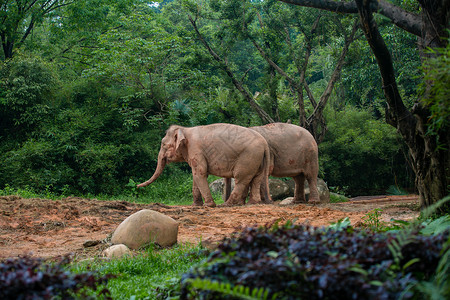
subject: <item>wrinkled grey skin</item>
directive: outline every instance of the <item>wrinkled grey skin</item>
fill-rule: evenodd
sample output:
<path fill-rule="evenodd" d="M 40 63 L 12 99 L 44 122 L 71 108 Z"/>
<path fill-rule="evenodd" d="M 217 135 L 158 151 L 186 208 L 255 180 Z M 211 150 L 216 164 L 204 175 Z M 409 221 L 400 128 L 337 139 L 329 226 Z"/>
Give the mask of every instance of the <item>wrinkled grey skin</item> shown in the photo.
<path fill-rule="evenodd" d="M 306 178 L 310 188 L 309 202 L 315 203 L 320 201 L 317 186 L 317 182 L 319 166 L 318 161 L 318 147 L 312 135 L 305 129 L 296 125 L 284 123 L 273 123 L 263 126 L 251 127 L 251 129 L 261 134 L 266 140 L 270 149 L 270 166 L 269 175 L 276 177 L 292 177 L 295 182 L 295 190 L 293 203 L 301 203 L 306 201 L 304 190 L 304 183 Z M 231 184 L 229 179 L 225 179 L 225 195 L 229 194 Z M 263 201 L 268 203 L 273 202 L 269 197 L 264 196 Z"/>
<path fill-rule="evenodd" d="M 249 203 L 261 203 L 261 185 L 264 191 L 268 191 L 268 178 L 270 158 L 270 151 L 266 140 L 257 132 L 244 127 L 230 124 L 211 124 L 211 125 L 192 127 L 188 128 L 176 125 L 172 125 L 167 131 L 165 136 L 162 140 L 158 158 L 158 165 L 152 177 L 147 181 L 138 185 L 137 188 L 146 186 L 155 181 L 161 174 L 166 164 L 173 162 L 187 162 L 192 169 L 193 179 L 193 189 L 194 205 L 203 205 L 202 196 L 205 200 L 205 205 L 212 207 L 216 206 L 208 186 L 207 177 L 210 174 L 227 178 L 235 178 L 236 186 L 224 205 L 236 205 L 241 203 L 241 199 L 245 199 L 246 193 L 250 187 Z"/>

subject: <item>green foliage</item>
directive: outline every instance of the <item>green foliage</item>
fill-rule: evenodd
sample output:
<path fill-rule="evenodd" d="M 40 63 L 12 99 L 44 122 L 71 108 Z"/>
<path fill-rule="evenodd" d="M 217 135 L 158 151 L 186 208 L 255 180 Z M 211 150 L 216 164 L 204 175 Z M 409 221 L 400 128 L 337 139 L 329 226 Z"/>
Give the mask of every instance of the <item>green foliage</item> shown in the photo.
<path fill-rule="evenodd" d="M 319 146 L 319 158 L 325 179 L 330 187 L 346 187 L 346 194 L 360 194 L 380 191 L 384 193 L 389 186 L 399 183 L 409 186 L 410 184 L 403 154 L 399 145 L 400 140 L 394 128 L 379 120 L 374 119 L 369 112 L 347 106 L 343 111 L 328 111 L 327 116 L 329 130 L 324 141 Z"/>
<path fill-rule="evenodd" d="M 330 193 L 330 203 L 335 203 L 348 202 L 348 198 L 346 196 L 335 193 Z"/>
<path fill-rule="evenodd" d="M 330 228 L 314 228 L 306 226 L 279 227 L 274 230 L 270 228 L 247 228 L 240 235 L 223 242 L 215 252 L 211 254 L 207 261 L 193 268 L 182 277 L 181 299 L 227 299 L 231 296 L 236 296 L 233 287 L 239 284 L 238 293 L 243 292 L 244 299 L 253 290 L 264 291 L 270 299 L 276 294 L 276 298 L 297 299 L 320 299 L 336 297 L 343 298 L 409 298 L 416 299 L 420 294 L 416 289 L 420 284 L 438 276 L 443 279 L 442 271 L 448 269 L 448 259 L 446 253 L 450 250 L 448 246 L 449 230 L 429 236 L 419 234 L 414 224 L 400 231 L 391 231 L 387 233 L 371 232 L 352 228 L 347 220 L 342 220 Z"/>
<path fill-rule="evenodd" d="M 132 257 L 128 257 L 105 262 L 104 260 L 96 260 L 88 262 L 80 262 L 73 265 L 72 270 L 77 273 L 87 270 L 95 270 L 102 274 L 113 274 L 117 276 L 109 281 L 107 287 L 110 292 L 113 299 L 175 299 L 179 292 L 179 278 L 183 273 L 188 271 L 191 266 L 197 264 L 208 255 L 208 251 L 198 246 L 188 245 L 177 245 L 169 249 L 154 250 L 150 249 Z"/>
<path fill-rule="evenodd" d="M 392 185 L 386 190 L 387 194 L 392 195 L 407 195 L 408 193 L 399 187 L 395 185 Z"/>
<path fill-rule="evenodd" d="M 273 294 L 271 298 L 268 297 L 268 291 L 263 288 L 257 288 L 251 289 L 247 287 L 240 285 L 233 286 L 229 283 L 220 282 L 214 281 L 210 281 L 206 279 L 194 278 L 196 279 L 189 279 L 184 282 L 190 286 L 189 296 L 188 294 L 187 299 L 195 299 L 201 295 L 201 291 L 208 291 L 223 295 L 223 297 L 230 297 L 239 299 L 250 300 L 254 300 L 259 299 L 263 300 L 270 299 L 277 299 L 277 295 Z"/>
<path fill-rule="evenodd" d="M 374 55 L 367 46 L 367 42 L 363 39 L 359 39 L 354 42 L 349 50 L 347 57 L 347 65 L 343 70 L 341 76 L 341 81 L 338 85 L 336 94 L 337 98 L 332 104 L 336 107 L 341 107 L 347 104 L 351 104 L 361 108 L 370 108 L 375 116 L 380 117 L 384 115 L 385 108 L 383 91 L 379 87 L 381 79 L 377 64 Z M 408 106 L 412 105 L 416 97 L 417 87 L 420 81 L 420 72 L 419 68 L 421 63 L 416 43 L 416 37 L 403 31 L 403 30 L 394 25 L 380 22 L 379 29 L 383 37 L 391 52 L 396 72 L 396 80 L 401 94 Z"/>
<path fill-rule="evenodd" d="M 327 227 L 329 230 L 333 230 L 337 231 L 344 230 L 351 228 L 351 223 L 349 218 L 347 216 L 346 218 L 338 220 L 337 222 L 331 224 Z"/>
<path fill-rule="evenodd" d="M 54 263 L 46 262 L 41 258 L 23 257 L 18 258 L 11 258 L 4 261 L 0 262 L 0 296 L 3 299 L 63 299 L 86 298 L 89 292 L 102 299 L 110 299 L 108 290 L 104 286 L 113 276 L 109 275 L 99 276 L 97 273 L 89 271 L 73 273 L 66 270 L 67 266 L 70 262 L 70 258 L 66 257 L 57 259 Z"/>
<path fill-rule="evenodd" d="M 444 232 L 449 229 L 450 229 L 450 215 L 445 215 L 433 220 L 432 219 L 428 219 L 423 222 L 422 225 L 424 227 L 421 231 L 422 234 L 427 235 L 437 234 L 443 232 Z"/>
<path fill-rule="evenodd" d="M 223 57 L 236 76 L 268 113 L 282 121 L 298 120 L 298 100 L 290 85 L 270 67 L 253 46 L 250 37 L 258 42 L 276 63 L 298 81 L 298 68 L 304 61 L 306 37 L 311 37 L 312 50 L 306 78 L 314 96 L 318 97 L 329 78 L 343 41 L 342 31 L 352 23 L 352 19 L 323 12 L 314 36 L 309 33 L 318 14 L 316 10 L 287 5 L 278 1 L 163 1 L 158 8 L 140 0 L 82 0 L 77 2 L 58 1 L 44 2 L 53 9 L 43 10 L 44 1 L 20 1 L 31 9 L 20 12 L 16 9 L 20 2 L 12 2 L 0 9 L 3 25 L 0 32 L 16 33 L 13 43 L 14 57 L 6 61 L 1 53 L 0 78 L 0 189 L 9 188 L 41 194 L 75 194 L 79 195 L 108 194 L 144 197 L 149 189 L 158 189 L 154 185 L 146 190 L 133 192 L 126 186 L 130 179 L 138 182 L 149 178 L 155 168 L 159 144 L 166 128 L 173 123 L 189 126 L 226 122 L 247 126 L 260 125 L 260 119 L 233 86 L 228 77 L 199 43 L 187 18 L 187 12 L 197 16 L 200 30 L 217 53 Z M 393 133 L 370 116 L 382 117 L 381 91 L 376 89 L 379 78 L 375 62 L 364 41 L 356 40 L 350 49 L 348 63 L 344 68 L 340 85 L 330 100 L 337 112 L 327 112 L 330 133 L 321 147 L 320 158 L 323 172 L 330 186 L 349 193 L 369 193 L 374 190 L 384 192 L 390 185 L 408 187 L 410 183 L 397 139 Z M 398 79 L 404 96 L 411 97 L 419 79 L 411 81 L 411 74 L 416 74 L 417 57 L 413 38 L 381 23 L 382 36 L 393 46 L 395 61 L 399 63 Z M 187 202 L 187 196 L 158 192 L 157 198 L 177 197 Z M 367 113 L 350 108 L 346 104 L 372 109 Z M 31 20 L 35 23 L 23 42 L 18 42 L 26 32 Z M 164 181 L 173 174 L 168 171 L 160 180 Z M 313 107 L 306 101 L 306 110 L 309 114 Z M 437 70 L 434 75 L 432 63 L 430 76 L 440 76 Z M 432 120 L 445 120 L 437 115 Z M 186 165 L 178 167 L 187 172 Z"/>
<path fill-rule="evenodd" d="M 382 210 L 380 209 L 376 209 L 372 211 L 367 213 L 362 219 L 363 227 L 368 229 L 372 231 L 378 232 L 390 230 L 388 224 L 381 219 Z"/>
<path fill-rule="evenodd" d="M 29 131 L 34 126 L 39 126 L 41 121 L 49 114 L 51 105 L 49 100 L 52 98 L 55 86 L 58 82 L 55 76 L 55 71 L 51 65 L 37 58 L 21 56 L 18 56 L 13 59 L 0 63 L 0 125 L 0 136 L 15 133 L 22 135 L 22 138 L 29 136 Z"/>
<path fill-rule="evenodd" d="M 450 43 L 447 43 L 446 49 L 439 49 L 429 50 L 430 58 L 424 61 L 424 64 L 422 68 L 425 74 L 424 81 L 420 86 L 420 92 L 425 95 L 421 99 L 422 102 L 431 112 L 429 124 L 429 133 L 434 133 L 435 135 L 438 131 L 448 129 L 450 125 L 450 66 Z M 427 84 L 431 82 L 433 84 Z"/>

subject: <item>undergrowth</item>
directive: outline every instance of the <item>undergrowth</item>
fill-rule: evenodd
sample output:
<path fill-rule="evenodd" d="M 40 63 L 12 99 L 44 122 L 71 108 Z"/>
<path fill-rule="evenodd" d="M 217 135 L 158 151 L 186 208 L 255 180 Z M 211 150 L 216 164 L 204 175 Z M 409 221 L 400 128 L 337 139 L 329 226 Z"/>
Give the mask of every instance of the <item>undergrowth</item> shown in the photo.
<path fill-rule="evenodd" d="M 63 190 L 61 194 L 54 193 L 50 184 L 44 191 L 36 191 L 29 186 L 21 188 L 13 188 L 7 184 L 3 189 L 0 189 L 0 196 L 15 195 L 25 198 L 39 198 L 57 200 L 68 197 L 73 196 L 90 199 L 107 200 L 119 199 L 125 201 L 139 203 L 160 203 L 168 205 L 188 205 L 192 204 L 192 174 L 180 171 L 172 176 L 163 176 L 147 187 L 141 188 L 136 188 L 137 182 L 130 178 L 128 184 L 123 186 L 123 193 L 115 196 L 103 194 L 79 194 L 75 195 L 68 193 L 69 189 Z M 223 203 L 222 197 L 220 193 L 212 193 L 214 199 L 217 204 Z M 218 177 L 210 176 L 207 181 L 211 182 Z"/>
<path fill-rule="evenodd" d="M 105 286 L 110 279 L 115 276 L 108 274 L 102 276 L 95 272 L 88 270 L 81 272 L 74 273 L 67 270 L 70 261 L 70 257 L 65 257 L 53 262 L 44 261 L 43 259 L 25 256 L 27 257 L 11 258 L 0 263 L 0 299 L 56 299 L 85 299 L 89 294 L 102 299 L 111 299 L 109 291 Z"/>
<path fill-rule="evenodd" d="M 327 228 L 317 228 L 303 225 L 295 226 L 248 228 L 238 235 L 223 242 L 207 261 L 195 267 L 182 277 L 180 299 L 380 299 L 448 299 L 450 295 L 449 259 L 450 243 L 450 219 L 448 215 L 436 220 L 424 222 L 420 220 L 409 223 L 400 223 L 386 232 L 380 232 L 379 211 L 375 211 L 365 219 L 368 225 L 365 229 L 354 229 L 347 218 Z M 440 205 L 449 199 L 449 197 L 422 213 L 427 216 Z"/>
<path fill-rule="evenodd" d="M 72 271 L 77 272 L 84 272 L 88 270 L 95 270 L 101 274 L 114 274 L 115 278 L 109 280 L 107 287 L 110 292 L 113 299 L 170 299 L 175 295 L 179 295 L 179 282 L 181 275 L 189 270 L 192 266 L 197 264 L 206 258 L 209 252 L 198 245 L 177 245 L 171 248 L 157 250 L 150 248 L 132 257 L 126 257 L 109 261 L 100 260 L 86 261 L 77 263 L 72 266 Z"/>

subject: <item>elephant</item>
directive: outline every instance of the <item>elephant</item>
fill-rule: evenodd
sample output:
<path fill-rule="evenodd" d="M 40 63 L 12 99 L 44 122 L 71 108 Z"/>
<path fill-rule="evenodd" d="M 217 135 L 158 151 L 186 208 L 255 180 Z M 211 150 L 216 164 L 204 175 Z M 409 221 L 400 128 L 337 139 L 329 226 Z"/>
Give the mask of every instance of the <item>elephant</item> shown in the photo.
<path fill-rule="evenodd" d="M 306 202 L 304 190 L 305 177 L 308 182 L 310 190 L 309 203 L 316 203 L 320 201 L 317 187 L 318 169 L 319 171 L 318 158 L 318 146 L 313 136 L 305 129 L 296 125 L 284 123 L 273 123 L 262 126 L 251 127 L 251 129 L 261 134 L 266 140 L 270 149 L 270 166 L 269 175 L 276 177 L 292 177 L 295 182 L 294 203 Z M 225 196 L 229 195 L 231 188 L 231 179 L 225 179 Z M 265 193 L 263 201 L 270 204 L 272 201 L 264 191 L 264 186 L 262 191 Z"/>
<path fill-rule="evenodd" d="M 203 205 L 202 196 L 206 206 L 212 207 L 216 206 L 209 189 L 207 178 L 209 174 L 227 178 L 235 178 L 235 188 L 225 202 L 226 206 L 239 204 L 246 194 L 250 186 L 249 203 L 261 203 L 261 194 L 268 193 L 268 178 L 270 159 L 270 151 L 267 142 L 258 132 L 236 125 L 219 123 L 209 125 L 190 127 L 184 127 L 177 125 L 170 126 L 161 142 L 160 152 L 159 150 L 157 167 L 152 177 L 147 181 L 137 185 L 138 188 L 146 186 L 155 181 L 161 174 L 166 164 L 173 162 L 187 162 L 192 169 L 193 179 L 193 190 L 194 205 Z M 260 191 L 263 185 L 263 192 Z"/>

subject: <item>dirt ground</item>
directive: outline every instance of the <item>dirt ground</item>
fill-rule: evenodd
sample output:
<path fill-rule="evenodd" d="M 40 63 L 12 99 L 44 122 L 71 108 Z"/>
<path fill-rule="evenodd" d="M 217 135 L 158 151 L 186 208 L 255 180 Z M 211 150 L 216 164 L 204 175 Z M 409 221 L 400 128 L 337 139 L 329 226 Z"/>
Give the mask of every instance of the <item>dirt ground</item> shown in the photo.
<path fill-rule="evenodd" d="M 169 206 L 161 204 L 138 204 L 121 201 L 102 201 L 72 197 L 59 200 L 37 199 L 26 199 L 16 196 L 0 196 L 0 260 L 23 255 L 30 255 L 48 258 L 73 253 L 79 258 L 98 256 L 108 246 L 107 241 L 116 228 L 125 218 L 142 209 L 150 209 L 166 214 L 179 222 L 178 243 L 187 243 L 198 244 L 200 240 L 207 246 L 214 245 L 241 228 L 247 226 L 272 224 L 278 220 L 281 224 L 288 220 L 318 226 L 325 226 L 348 216 L 354 226 L 361 226 L 363 216 L 377 208 L 382 209 L 382 219 L 388 221 L 392 218 L 405 220 L 417 217 L 418 196 L 378 196 L 353 198 L 347 203 L 310 205 L 304 204 L 286 206 L 272 205 L 253 205 L 237 207 L 218 207 L 214 208 L 187 206 Z"/>

